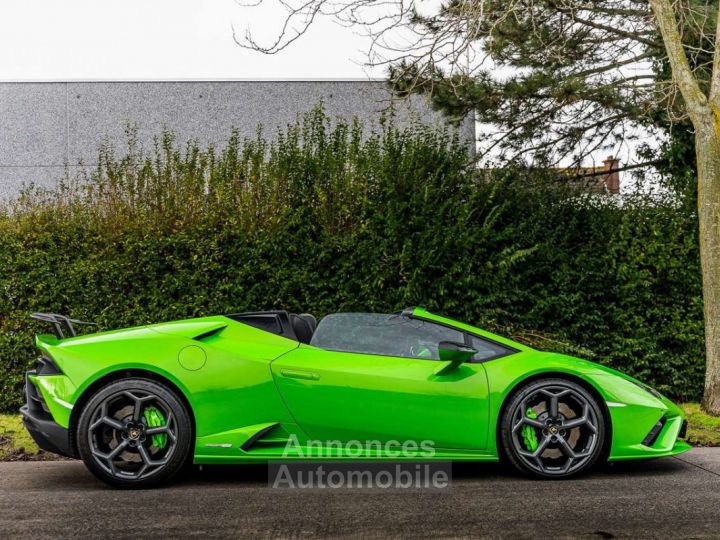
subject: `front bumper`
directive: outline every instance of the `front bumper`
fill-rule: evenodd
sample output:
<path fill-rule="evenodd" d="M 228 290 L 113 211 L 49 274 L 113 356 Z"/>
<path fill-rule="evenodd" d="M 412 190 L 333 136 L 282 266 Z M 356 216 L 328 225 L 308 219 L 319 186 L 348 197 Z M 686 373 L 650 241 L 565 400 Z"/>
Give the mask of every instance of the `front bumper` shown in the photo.
<path fill-rule="evenodd" d="M 689 450 L 691 446 L 682 440 L 687 430 L 687 422 L 682 411 L 676 406 L 662 397 L 655 406 L 629 403 L 622 406 L 610 408 L 613 431 L 613 444 L 609 460 L 616 461 L 672 456 Z"/>
<path fill-rule="evenodd" d="M 23 422 L 30 435 L 40 448 L 46 451 L 67 457 L 76 458 L 76 454 L 71 443 L 69 430 L 59 425 L 53 418 L 46 405 L 43 396 L 28 376 L 36 374 L 34 370 L 26 373 L 25 380 L 25 389 L 26 405 L 19 409 L 23 417 Z"/>

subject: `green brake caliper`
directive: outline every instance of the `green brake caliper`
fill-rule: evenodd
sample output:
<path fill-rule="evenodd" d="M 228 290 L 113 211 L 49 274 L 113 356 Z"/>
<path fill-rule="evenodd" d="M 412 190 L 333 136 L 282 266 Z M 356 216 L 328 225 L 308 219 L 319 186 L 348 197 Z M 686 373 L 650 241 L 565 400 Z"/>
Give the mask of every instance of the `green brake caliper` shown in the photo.
<path fill-rule="evenodd" d="M 537 435 L 534 427 L 529 425 L 525 425 L 522 430 L 521 433 L 526 447 L 529 451 L 533 452 L 537 449 L 538 445 Z M 528 408 L 526 415 L 528 418 L 535 419 L 537 418 L 537 414 L 532 408 Z"/>
<path fill-rule="evenodd" d="M 144 416 L 148 427 L 160 427 L 165 425 L 165 419 L 160 410 L 152 406 L 145 409 Z M 167 441 L 167 435 L 163 433 L 152 435 L 152 445 L 160 449 L 165 448 Z"/>

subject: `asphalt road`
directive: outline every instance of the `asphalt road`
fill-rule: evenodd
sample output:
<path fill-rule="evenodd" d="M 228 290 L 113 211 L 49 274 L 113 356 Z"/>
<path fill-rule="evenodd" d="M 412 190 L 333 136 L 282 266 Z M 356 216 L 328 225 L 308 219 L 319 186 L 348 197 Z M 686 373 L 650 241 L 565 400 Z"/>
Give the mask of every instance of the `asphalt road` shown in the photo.
<path fill-rule="evenodd" d="M 172 485 L 159 490 L 115 491 L 96 481 L 79 462 L 46 462 L 0 463 L 0 538 L 101 537 L 161 538 L 187 536 L 214 537 L 288 537 L 309 536 L 418 537 L 439 536 L 506 537 L 667 538 L 720 537 L 720 449 L 696 449 L 678 458 L 615 465 L 576 480 L 556 482 L 527 480 L 498 465 L 454 465 L 452 486 L 446 490 L 293 490 L 268 488 L 266 467 L 217 467 L 195 470 Z"/>

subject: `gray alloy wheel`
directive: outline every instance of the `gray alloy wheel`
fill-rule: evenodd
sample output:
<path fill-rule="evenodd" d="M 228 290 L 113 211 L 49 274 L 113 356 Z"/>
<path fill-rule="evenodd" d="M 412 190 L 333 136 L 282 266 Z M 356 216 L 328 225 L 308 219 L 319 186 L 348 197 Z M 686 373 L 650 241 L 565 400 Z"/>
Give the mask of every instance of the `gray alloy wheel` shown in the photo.
<path fill-rule="evenodd" d="M 505 454 L 517 469 L 535 476 L 547 478 L 567 478 L 590 468 L 602 453 L 605 436 L 604 418 L 596 400 L 585 388 L 571 381 L 560 379 L 543 379 L 531 383 L 522 388 L 515 394 L 506 408 L 502 418 L 501 435 Z"/>
<path fill-rule="evenodd" d="M 80 454 L 87 467 L 101 480 L 118 487 L 148 487 L 169 479 L 184 465 L 190 452 L 192 432 L 189 416 L 182 402 L 165 386 L 151 380 L 134 378 L 113 382 L 98 391 L 87 404 L 80 417 L 77 442 Z"/>

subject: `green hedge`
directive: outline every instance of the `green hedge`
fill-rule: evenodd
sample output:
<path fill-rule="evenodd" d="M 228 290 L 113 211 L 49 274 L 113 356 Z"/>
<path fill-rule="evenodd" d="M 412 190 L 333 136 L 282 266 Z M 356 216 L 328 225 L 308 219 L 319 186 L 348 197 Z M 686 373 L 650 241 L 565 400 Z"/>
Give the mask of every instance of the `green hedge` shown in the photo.
<path fill-rule="evenodd" d="M 66 313 L 112 328 L 210 314 L 278 308 L 321 315 L 338 310 L 389 311 L 419 304 L 542 347 L 582 355 L 636 375 L 678 399 L 700 398 L 704 363 L 696 219 L 691 209 L 670 200 L 626 199 L 623 203 L 581 194 L 540 178 L 538 171 L 506 170 L 489 179 L 468 166 L 465 147 L 447 134 L 420 127 L 400 131 L 387 122 L 376 132 L 328 119 L 320 108 L 268 140 L 262 135 L 242 142 L 235 134 L 223 149 L 201 149 L 194 143 L 181 147 L 166 133 L 150 149 L 140 149 L 129 129 L 127 150 L 117 158 L 109 148 L 101 148 L 99 169 L 81 181 L 67 179 L 51 192 L 30 190 L 0 216 L 0 409 L 13 410 L 21 404 L 22 373 L 34 359 L 32 336 L 39 328 L 27 318 L 33 310 Z"/>

